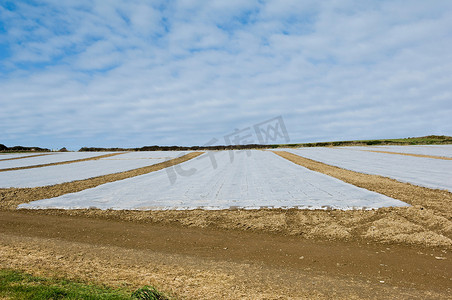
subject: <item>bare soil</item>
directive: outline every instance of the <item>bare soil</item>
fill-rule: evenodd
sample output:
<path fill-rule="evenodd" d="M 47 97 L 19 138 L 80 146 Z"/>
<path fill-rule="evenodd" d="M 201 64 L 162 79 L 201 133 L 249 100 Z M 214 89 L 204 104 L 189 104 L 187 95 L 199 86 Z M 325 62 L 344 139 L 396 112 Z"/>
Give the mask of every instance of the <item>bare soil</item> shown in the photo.
<path fill-rule="evenodd" d="M 130 285 L 134 287 L 146 284 L 151 284 L 180 298 L 193 299 L 365 299 L 448 299 L 451 287 L 452 254 L 445 249 L 333 241 L 307 240 L 300 237 L 229 230 L 192 228 L 158 224 L 143 224 L 123 221 L 99 220 L 83 217 L 38 215 L 22 211 L 18 212 L 0 212 L 0 267 L 20 269 L 39 275 L 63 276 L 112 285 Z"/>
<path fill-rule="evenodd" d="M 370 150 L 360 150 L 362 151 L 366 151 L 370 152 L 381 153 L 392 154 L 409 156 L 418 157 L 429 158 L 447 160 L 452 160 L 452 158 L 450 157 L 437 156 L 429 155 L 416 154 L 408 153 L 403 153 L 388 151 Z"/>

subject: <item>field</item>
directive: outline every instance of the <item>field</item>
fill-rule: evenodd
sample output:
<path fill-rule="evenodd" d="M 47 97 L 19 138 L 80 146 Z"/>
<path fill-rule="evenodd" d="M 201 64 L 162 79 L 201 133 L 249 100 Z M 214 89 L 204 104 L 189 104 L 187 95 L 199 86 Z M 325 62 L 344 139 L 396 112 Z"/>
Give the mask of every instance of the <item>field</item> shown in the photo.
<path fill-rule="evenodd" d="M 299 148 L 280 148 L 271 150 L 116 152 L 93 152 L 26 154 L 0 154 L 0 268 L 19 269 L 38 276 L 61 277 L 114 287 L 126 287 L 131 290 L 150 284 L 176 298 L 191 299 L 290 299 L 379 299 L 384 298 L 407 299 L 449 299 L 452 283 L 452 145 L 430 145 L 425 146 L 374 146 Z"/>

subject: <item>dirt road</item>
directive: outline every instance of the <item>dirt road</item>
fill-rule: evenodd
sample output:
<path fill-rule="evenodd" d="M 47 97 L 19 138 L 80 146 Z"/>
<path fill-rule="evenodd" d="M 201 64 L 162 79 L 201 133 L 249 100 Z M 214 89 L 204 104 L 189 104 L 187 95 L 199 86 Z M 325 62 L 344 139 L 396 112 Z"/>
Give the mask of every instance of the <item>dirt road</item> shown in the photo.
<path fill-rule="evenodd" d="M 445 299 L 451 294 L 452 256 L 446 249 L 360 243 L 352 242 L 307 240 L 299 237 L 231 230 L 192 228 L 170 225 L 146 224 L 116 220 L 96 219 L 81 216 L 75 217 L 46 215 L 28 211 L 0 211 L 0 266 L 24 269 L 32 273 L 73 277 L 114 285 L 127 283 L 133 286 L 152 284 L 181 298 L 196 299 L 240 298 L 257 299 L 275 299 L 296 298 L 303 299 L 352 298 Z"/>

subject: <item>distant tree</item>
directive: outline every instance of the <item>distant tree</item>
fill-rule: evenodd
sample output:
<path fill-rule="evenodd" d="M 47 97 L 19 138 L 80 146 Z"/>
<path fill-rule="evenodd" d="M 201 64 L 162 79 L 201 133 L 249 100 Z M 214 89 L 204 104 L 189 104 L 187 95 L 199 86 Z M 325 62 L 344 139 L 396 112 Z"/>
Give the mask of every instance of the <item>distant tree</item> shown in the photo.
<path fill-rule="evenodd" d="M 68 150 L 64 147 L 60 149 L 59 148 L 58 152 L 68 152 Z"/>
<path fill-rule="evenodd" d="M 37 147 L 30 147 L 18 146 L 14 146 L 7 149 L 10 151 L 25 151 L 42 152 L 50 152 L 50 149 Z"/>
<path fill-rule="evenodd" d="M 0 144 L 0 151 L 3 151 L 8 150 L 8 147 L 4 146 L 6 145 Z"/>

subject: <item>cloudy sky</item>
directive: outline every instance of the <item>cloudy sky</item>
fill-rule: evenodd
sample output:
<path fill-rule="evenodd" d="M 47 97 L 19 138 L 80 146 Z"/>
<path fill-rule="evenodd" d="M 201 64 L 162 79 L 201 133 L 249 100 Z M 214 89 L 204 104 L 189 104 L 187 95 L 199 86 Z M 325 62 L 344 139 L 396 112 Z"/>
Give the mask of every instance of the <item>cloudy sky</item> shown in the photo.
<path fill-rule="evenodd" d="M 82 146 L 133 147 L 148 145 L 203 145 L 216 139 L 216 144 L 225 144 L 225 137 L 236 130 L 252 132 L 253 125 L 281 116 L 291 142 L 302 142 L 353 139 L 390 138 L 452 133 L 452 1 L 334 1 L 258 1 L 236 0 L 210 1 L 66 0 L 2 1 L 0 5 L 0 143 L 10 146 L 23 145 L 56 148 L 65 146 L 76 150 Z"/>

